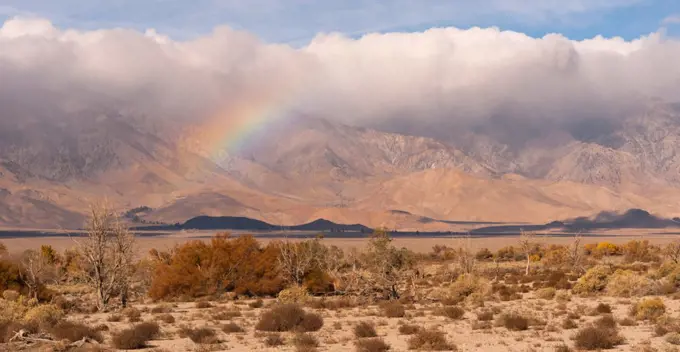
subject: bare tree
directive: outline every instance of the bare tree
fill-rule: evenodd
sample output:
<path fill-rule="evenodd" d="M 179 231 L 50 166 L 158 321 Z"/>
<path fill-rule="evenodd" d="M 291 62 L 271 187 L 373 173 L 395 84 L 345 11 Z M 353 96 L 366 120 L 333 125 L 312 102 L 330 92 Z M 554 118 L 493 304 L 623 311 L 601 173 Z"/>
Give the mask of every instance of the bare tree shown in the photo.
<path fill-rule="evenodd" d="M 22 271 L 23 280 L 29 288 L 29 297 L 37 299 L 40 287 L 49 275 L 51 265 L 48 262 L 47 258 L 40 252 L 32 250 L 27 250 L 21 255 L 20 262 L 24 270 Z"/>
<path fill-rule="evenodd" d="M 319 239 L 293 243 L 287 241 L 280 244 L 278 263 L 282 272 L 290 282 L 298 285 L 302 284 L 306 276 L 311 270 L 319 265 L 323 255 L 322 245 L 319 243 Z"/>
<path fill-rule="evenodd" d="M 133 270 L 134 237 L 106 203 L 91 206 L 89 219 L 87 225 L 87 233 L 85 239 L 81 241 L 77 241 L 84 260 L 86 273 L 85 278 L 88 283 L 96 292 L 97 306 L 100 310 L 105 310 L 111 298 L 117 294 L 121 295 L 121 301 L 124 306 L 127 299 L 127 291 L 129 284 L 129 278 Z"/>
<path fill-rule="evenodd" d="M 476 260 L 475 256 L 473 252 L 473 248 L 471 240 L 471 236 L 468 232 L 464 239 L 458 239 L 459 243 L 458 248 L 456 251 L 456 261 L 460 270 L 464 273 L 469 274 L 473 273 L 476 265 Z"/>
<path fill-rule="evenodd" d="M 525 275 L 529 276 L 532 253 L 533 254 L 538 246 L 538 244 L 536 241 L 536 234 L 531 232 L 526 232 L 522 230 L 520 234 L 519 245 L 521 252 L 526 256 L 526 260 Z"/>
<path fill-rule="evenodd" d="M 574 270 L 577 272 L 583 271 L 582 265 L 582 261 L 584 256 L 584 252 L 583 248 L 581 244 L 582 237 L 580 232 L 574 235 L 574 239 L 569 249 L 569 261 L 572 268 Z"/>
<path fill-rule="evenodd" d="M 668 244 L 664 249 L 664 254 L 676 264 L 680 262 L 680 240 L 675 240 L 675 241 L 668 243 Z"/>

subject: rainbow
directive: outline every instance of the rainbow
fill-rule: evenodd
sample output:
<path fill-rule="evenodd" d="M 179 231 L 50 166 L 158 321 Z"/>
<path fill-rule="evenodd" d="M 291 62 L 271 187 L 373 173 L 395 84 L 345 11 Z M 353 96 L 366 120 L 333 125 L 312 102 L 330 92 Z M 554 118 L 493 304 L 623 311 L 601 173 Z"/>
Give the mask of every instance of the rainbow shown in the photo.
<path fill-rule="evenodd" d="M 273 126 L 290 116 L 294 99 L 290 95 L 284 96 L 261 95 L 257 97 L 243 98 L 226 106 L 210 117 L 190 134 L 189 139 L 198 143 L 203 155 L 213 160 L 219 160 L 226 154 L 235 153 L 254 141 L 253 137 L 261 135 L 268 127 Z"/>

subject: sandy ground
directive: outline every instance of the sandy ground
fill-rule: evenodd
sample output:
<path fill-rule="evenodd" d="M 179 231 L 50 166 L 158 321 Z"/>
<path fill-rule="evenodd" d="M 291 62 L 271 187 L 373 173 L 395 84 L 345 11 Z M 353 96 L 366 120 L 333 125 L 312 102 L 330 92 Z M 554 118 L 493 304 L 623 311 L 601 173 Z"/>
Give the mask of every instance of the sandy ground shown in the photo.
<path fill-rule="evenodd" d="M 469 248 L 473 251 L 483 248 L 487 248 L 493 251 L 509 245 L 517 245 L 518 240 L 517 236 L 500 236 L 502 237 L 464 238 L 434 238 L 430 237 L 418 238 L 393 238 L 393 244 L 398 247 L 404 247 L 419 253 L 430 252 L 435 245 L 445 245 L 451 247 L 459 247 L 464 246 Z M 583 237 L 581 243 L 593 243 L 605 241 L 619 244 L 634 240 L 646 239 L 655 244 L 663 245 L 675 240 L 680 239 L 680 235 L 674 234 L 661 234 L 659 230 L 642 231 L 638 230 L 623 230 L 611 235 L 607 234 L 595 237 Z M 73 248 L 77 245 L 77 238 L 48 236 L 50 237 L 0 238 L 0 242 L 4 243 L 11 252 L 18 252 L 28 249 L 34 249 L 44 245 L 50 245 L 60 251 Z M 145 237 L 137 237 L 138 254 L 146 254 L 150 249 L 165 250 L 194 239 L 198 236 L 209 236 L 208 232 L 198 234 L 179 234 L 167 236 Z M 335 238 L 327 238 L 322 240 L 324 244 L 338 246 L 344 250 L 352 248 L 361 248 L 367 243 L 367 239 L 349 238 L 345 239 Z M 538 240 L 545 244 L 569 244 L 573 242 L 573 237 L 539 237 Z M 263 244 L 275 239 L 269 238 L 258 238 Z M 199 238 L 205 241 L 210 240 L 206 238 Z"/>
<path fill-rule="evenodd" d="M 574 320 L 579 328 L 597 319 L 599 315 L 586 315 L 600 302 L 610 304 L 616 321 L 626 317 L 631 300 L 607 297 L 595 298 L 575 298 L 565 303 L 535 298 L 529 293 L 521 300 L 505 302 L 486 302 L 483 308 L 468 308 L 462 320 L 455 320 L 435 314 L 438 304 L 407 306 L 406 316 L 402 318 L 386 318 L 377 306 L 372 306 L 335 310 L 306 310 L 318 312 L 324 318 L 324 326 L 320 331 L 312 333 L 320 342 L 319 351 L 343 351 L 354 350 L 355 337 L 352 329 L 358 322 L 365 321 L 373 323 L 379 336 L 391 346 L 391 351 L 408 351 L 409 335 L 400 334 L 399 327 L 404 324 L 417 325 L 424 328 L 436 328 L 446 333 L 448 340 L 456 344 L 461 351 L 553 351 L 555 347 L 564 344 L 574 346 L 571 338 L 577 329 L 562 329 L 562 323 L 566 315 L 557 313 L 561 304 L 566 304 L 566 310 L 583 316 Z M 171 311 L 177 322 L 171 324 L 161 323 L 162 337 L 149 343 L 150 349 L 175 352 L 207 350 L 218 351 L 294 351 L 291 341 L 294 335 L 290 333 L 282 333 L 282 337 L 288 341 L 287 345 L 274 348 L 264 346 L 264 334 L 254 329 L 260 315 L 266 308 L 250 308 L 242 302 L 238 306 L 233 302 L 223 303 L 213 303 L 213 308 L 197 309 L 194 303 L 180 303 Z M 473 329 L 473 324 L 477 323 L 476 312 L 493 309 L 500 312 L 520 312 L 525 316 L 532 316 L 544 321 L 545 325 L 532 326 L 526 331 L 510 331 L 504 327 L 493 327 L 482 329 Z M 661 337 L 656 337 L 651 324 L 639 320 L 636 326 L 619 326 L 620 332 L 627 342 L 613 349 L 619 351 L 636 351 L 640 345 L 649 345 L 660 350 L 671 346 Z M 218 345 L 202 345 L 194 343 L 188 338 L 180 338 L 177 333 L 179 325 L 196 328 L 205 327 L 215 330 L 220 341 Z M 230 321 L 220 321 L 210 318 L 217 311 L 238 309 L 243 316 L 230 319 L 246 331 L 239 333 L 223 333 L 220 327 Z M 107 324 L 113 332 L 130 326 L 128 322 L 107 322 L 107 313 L 69 317 L 92 325 Z M 676 317 L 680 309 L 680 301 L 664 299 L 669 314 Z M 157 314 L 147 313 L 154 305 L 139 305 L 135 307 L 147 312 L 142 314 L 142 320 L 156 320 Z"/>

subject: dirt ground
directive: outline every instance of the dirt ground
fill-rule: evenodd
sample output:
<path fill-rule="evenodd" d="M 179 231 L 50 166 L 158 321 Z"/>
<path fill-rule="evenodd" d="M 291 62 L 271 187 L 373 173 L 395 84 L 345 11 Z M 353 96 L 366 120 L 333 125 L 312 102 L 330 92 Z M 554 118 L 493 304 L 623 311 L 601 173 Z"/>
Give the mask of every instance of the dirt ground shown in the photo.
<path fill-rule="evenodd" d="M 448 238 L 444 237 L 438 238 L 428 237 L 394 238 L 392 243 L 397 247 L 404 247 L 415 252 L 423 253 L 430 252 L 435 245 L 446 245 L 450 247 L 457 247 L 464 246 L 474 251 L 484 248 L 494 251 L 509 245 L 517 245 L 518 236 L 504 236 L 496 237 L 490 236 L 479 238 Z M 625 243 L 631 240 L 649 240 L 652 244 L 663 245 L 680 238 L 680 234 L 666 233 L 657 229 L 652 230 L 621 230 L 592 237 L 586 236 L 582 238 L 581 243 L 611 242 L 617 244 Z M 73 248 L 76 244 L 77 238 L 49 236 L 45 237 L 6 238 L 0 239 L 12 252 L 20 252 L 27 249 L 33 249 L 45 245 L 50 245 L 58 251 Z M 174 235 L 147 237 L 138 237 L 136 241 L 139 254 L 147 254 L 150 249 L 167 250 L 178 244 L 197 239 L 208 241 L 211 233 L 179 233 Z M 350 238 L 345 239 L 335 238 L 325 238 L 322 242 L 326 245 L 335 245 L 344 250 L 355 248 L 363 248 L 367 242 L 367 239 Z M 569 244 L 573 242 L 573 237 L 540 237 L 536 238 L 544 244 Z M 276 239 L 266 238 L 257 238 L 264 244 Z"/>

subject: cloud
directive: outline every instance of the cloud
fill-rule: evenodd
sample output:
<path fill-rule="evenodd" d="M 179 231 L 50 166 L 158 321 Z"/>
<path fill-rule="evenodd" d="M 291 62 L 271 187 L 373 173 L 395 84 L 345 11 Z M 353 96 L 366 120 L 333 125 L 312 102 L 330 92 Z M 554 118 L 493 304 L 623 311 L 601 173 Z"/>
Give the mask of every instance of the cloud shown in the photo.
<path fill-rule="evenodd" d="M 663 25 L 669 25 L 680 24 L 680 15 L 672 15 L 663 19 L 662 22 Z"/>
<path fill-rule="evenodd" d="M 182 0 L 121 0 L 115 1 L 93 0 L 5 0 L 6 7 L 53 19 L 59 25 L 86 29 L 120 27 L 142 30 L 151 27 L 179 38 L 193 37 L 208 32 L 216 25 L 225 24 L 235 28 L 248 30 L 267 41 L 284 42 L 305 42 L 320 32 L 340 32 L 348 34 L 360 34 L 379 31 L 390 31 L 406 28 L 427 28 L 444 24 L 462 26 L 468 26 L 479 23 L 527 24 L 531 26 L 551 26 L 575 22 L 601 22 L 600 14 L 637 5 L 654 3 L 660 0 L 492 0 L 479 1 L 459 0 L 359 0 L 336 1 L 280 0 L 197 0 L 190 2 Z"/>
<path fill-rule="evenodd" d="M 314 38 L 308 46 L 298 49 L 279 44 L 266 44 L 252 34 L 220 26 L 209 34 L 189 41 L 177 41 L 152 30 L 145 32 L 124 29 L 83 31 L 58 29 L 44 19 L 14 19 L 4 23 L 0 31 L 0 122 L 16 121 L 28 118 L 63 118 L 75 114 L 95 114 L 103 110 L 185 123 L 199 122 L 216 110 L 246 100 L 262 102 L 271 99 L 284 99 L 295 111 L 355 124 L 372 125 L 404 120 L 424 125 L 455 121 L 475 122 L 507 116 L 545 121 L 618 116 L 646 101 L 646 97 L 658 97 L 671 101 L 680 101 L 680 42 L 656 32 L 633 41 L 599 37 L 581 41 L 572 41 L 558 34 L 535 38 L 520 33 L 488 28 L 440 28 L 417 33 L 368 34 L 356 40 L 340 34 L 323 34 Z"/>

